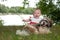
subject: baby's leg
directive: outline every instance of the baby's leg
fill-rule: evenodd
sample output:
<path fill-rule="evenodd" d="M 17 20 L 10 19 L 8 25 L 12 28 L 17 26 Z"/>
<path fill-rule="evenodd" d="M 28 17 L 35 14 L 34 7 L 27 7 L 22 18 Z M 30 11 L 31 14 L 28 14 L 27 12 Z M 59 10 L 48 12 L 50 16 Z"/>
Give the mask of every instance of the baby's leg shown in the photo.
<path fill-rule="evenodd" d="M 27 25 L 26 24 L 24 28 L 26 28 L 31 32 L 37 34 L 38 34 L 37 28 L 32 25 L 28 24 Z"/>

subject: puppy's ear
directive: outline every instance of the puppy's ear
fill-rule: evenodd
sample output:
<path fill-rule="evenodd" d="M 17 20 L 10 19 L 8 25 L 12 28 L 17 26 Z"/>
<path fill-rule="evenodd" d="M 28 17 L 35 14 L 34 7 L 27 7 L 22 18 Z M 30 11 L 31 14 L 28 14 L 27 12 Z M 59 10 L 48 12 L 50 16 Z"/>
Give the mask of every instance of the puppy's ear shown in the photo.
<path fill-rule="evenodd" d="M 52 27 L 53 23 L 53 21 L 51 20 L 48 22 L 50 23 L 50 27 Z"/>
<path fill-rule="evenodd" d="M 53 20 L 47 17 L 46 19 L 47 19 L 49 23 L 48 22 L 48 27 L 52 27 L 53 23 Z"/>

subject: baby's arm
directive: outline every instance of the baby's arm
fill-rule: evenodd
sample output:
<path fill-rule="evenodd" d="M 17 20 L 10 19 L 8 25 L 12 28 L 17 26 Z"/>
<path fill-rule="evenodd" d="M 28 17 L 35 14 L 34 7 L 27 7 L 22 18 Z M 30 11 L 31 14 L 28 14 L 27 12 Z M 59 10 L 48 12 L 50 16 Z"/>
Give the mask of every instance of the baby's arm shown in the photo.
<path fill-rule="evenodd" d="M 23 19 L 24 22 L 30 22 L 31 21 L 31 17 L 28 19 Z"/>
<path fill-rule="evenodd" d="M 32 20 L 29 19 L 23 19 L 24 22 L 28 22 Z"/>

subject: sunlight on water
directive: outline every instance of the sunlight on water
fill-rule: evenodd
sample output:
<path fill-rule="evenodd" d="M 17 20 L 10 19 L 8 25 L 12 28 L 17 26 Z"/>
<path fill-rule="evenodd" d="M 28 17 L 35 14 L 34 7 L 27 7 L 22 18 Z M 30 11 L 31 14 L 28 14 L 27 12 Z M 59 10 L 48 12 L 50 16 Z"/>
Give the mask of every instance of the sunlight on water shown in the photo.
<path fill-rule="evenodd" d="M 0 19 L 3 20 L 3 24 L 4 26 L 8 26 L 9 24 L 9 26 L 14 25 L 18 25 L 16 26 L 23 25 L 24 25 L 24 21 L 23 23 L 22 19 L 26 19 L 30 17 L 31 16 L 33 15 L 2 15 L 1 14 Z"/>

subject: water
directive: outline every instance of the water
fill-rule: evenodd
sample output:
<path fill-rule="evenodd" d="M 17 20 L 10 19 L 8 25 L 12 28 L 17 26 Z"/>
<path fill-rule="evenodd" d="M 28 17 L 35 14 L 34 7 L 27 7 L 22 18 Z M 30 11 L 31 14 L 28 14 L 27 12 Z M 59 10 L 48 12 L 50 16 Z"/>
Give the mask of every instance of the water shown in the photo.
<path fill-rule="evenodd" d="M 3 20 L 3 25 L 5 26 L 9 26 L 16 25 L 17 26 L 26 24 L 21 20 L 26 19 L 27 19 L 31 16 L 33 15 L 0 15 L 0 20 Z"/>

